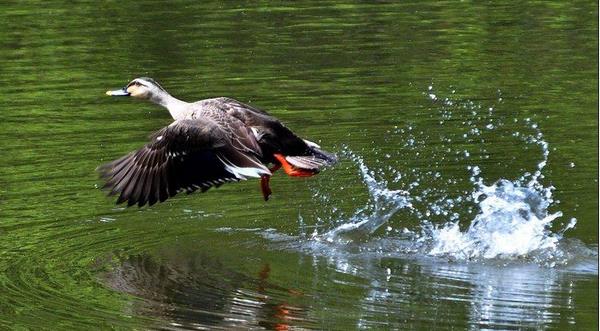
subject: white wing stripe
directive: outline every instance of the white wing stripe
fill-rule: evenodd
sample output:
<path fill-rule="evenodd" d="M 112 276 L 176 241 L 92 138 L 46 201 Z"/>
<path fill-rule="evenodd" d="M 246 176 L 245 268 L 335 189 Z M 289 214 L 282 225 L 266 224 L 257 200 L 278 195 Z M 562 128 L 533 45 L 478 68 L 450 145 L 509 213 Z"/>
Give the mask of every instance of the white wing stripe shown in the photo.
<path fill-rule="evenodd" d="M 226 170 L 234 175 L 239 179 L 245 179 L 248 177 L 253 177 L 257 178 L 262 176 L 260 175 L 271 175 L 270 171 L 264 169 L 252 167 L 239 167 L 233 164 L 222 157 L 218 156 L 219 160 L 224 164 Z"/>

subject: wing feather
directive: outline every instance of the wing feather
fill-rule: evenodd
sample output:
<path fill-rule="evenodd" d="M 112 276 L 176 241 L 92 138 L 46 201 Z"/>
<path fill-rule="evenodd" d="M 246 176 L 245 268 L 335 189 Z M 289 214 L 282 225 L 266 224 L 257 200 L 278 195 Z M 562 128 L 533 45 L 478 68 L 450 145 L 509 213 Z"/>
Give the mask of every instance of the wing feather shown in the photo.
<path fill-rule="evenodd" d="M 109 194 L 119 194 L 117 204 L 127 202 L 128 206 L 136 204 L 141 207 L 146 204 L 152 205 L 158 202 L 162 202 L 184 190 L 189 193 L 199 190 L 204 192 L 211 187 L 217 187 L 225 183 L 271 173 L 258 159 L 262 152 L 250 128 L 237 121 L 228 122 L 223 118 L 218 121 L 211 118 L 197 118 L 177 121 L 151 135 L 149 143 L 137 151 L 126 155 L 114 161 L 101 166 L 98 170 L 106 183 L 104 187 L 110 190 Z"/>

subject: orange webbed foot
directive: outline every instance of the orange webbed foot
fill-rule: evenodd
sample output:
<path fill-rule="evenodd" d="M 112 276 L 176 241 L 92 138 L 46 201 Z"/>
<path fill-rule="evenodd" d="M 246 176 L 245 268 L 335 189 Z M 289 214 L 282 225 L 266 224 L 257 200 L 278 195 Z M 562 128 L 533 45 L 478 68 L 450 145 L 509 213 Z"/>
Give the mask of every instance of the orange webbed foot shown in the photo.
<path fill-rule="evenodd" d="M 294 165 L 289 164 L 284 155 L 280 154 L 274 154 L 274 156 L 281 164 L 281 166 L 286 173 L 290 176 L 297 177 L 309 177 L 314 175 L 315 173 L 314 171 L 308 170 L 303 169 L 292 166 Z"/>

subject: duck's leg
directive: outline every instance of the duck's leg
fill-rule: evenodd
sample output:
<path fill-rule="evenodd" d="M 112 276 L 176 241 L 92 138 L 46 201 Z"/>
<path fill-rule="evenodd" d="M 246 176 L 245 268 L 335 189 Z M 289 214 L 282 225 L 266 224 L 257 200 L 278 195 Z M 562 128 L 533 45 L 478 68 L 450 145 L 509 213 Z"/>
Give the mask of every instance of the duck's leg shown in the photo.
<path fill-rule="evenodd" d="M 268 201 L 270 196 L 272 193 L 272 192 L 269 186 L 269 182 L 270 176 L 268 175 L 262 175 L 261 178 L 261 190 L 265 201 Z"/>
<path fill-rule="evenodd" d="M 266 175 L 262 175 L 261 178 L 261 190 L 265 201 L 268 201 L 269 198 L 272 193 L 272 192 L 269 185 L 270 177 L 272 176 Z M 272 174 L 280 168 L 281 168 L 281 164 L 275 164 L 274 166 L 269 169 Z"/>

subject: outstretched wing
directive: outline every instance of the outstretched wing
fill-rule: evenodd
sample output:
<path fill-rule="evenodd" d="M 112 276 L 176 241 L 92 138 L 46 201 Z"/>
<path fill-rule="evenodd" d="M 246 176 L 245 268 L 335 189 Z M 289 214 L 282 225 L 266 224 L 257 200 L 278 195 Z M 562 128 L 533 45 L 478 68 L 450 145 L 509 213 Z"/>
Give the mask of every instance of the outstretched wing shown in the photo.
<path fill-rule="evenodd" d="M 159 201 L 162 202 L 184 190 L 189 193 L 199 190 L 203 192 L 214 186 L 218 187 L 224 183 L 270 174 L 269 170 L 261 164 L 256 157 L 260 152 L 255 141 L 248 140 L 246 127 L 225 128 L 214 121 L 209 119 L 200 118 L 198 119 L 177 121 L 153 134 L 150 142 L 146 146 L 119 159 L 101 166 L 98 170 L 106 183 L 103 187 L 110 189 L 110 195 L 119 194 L 117 204 L 127 201 L 129 206 L 137 203 L 140 207 L 146 204 L 152 205 Z"/>

